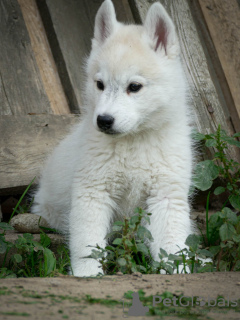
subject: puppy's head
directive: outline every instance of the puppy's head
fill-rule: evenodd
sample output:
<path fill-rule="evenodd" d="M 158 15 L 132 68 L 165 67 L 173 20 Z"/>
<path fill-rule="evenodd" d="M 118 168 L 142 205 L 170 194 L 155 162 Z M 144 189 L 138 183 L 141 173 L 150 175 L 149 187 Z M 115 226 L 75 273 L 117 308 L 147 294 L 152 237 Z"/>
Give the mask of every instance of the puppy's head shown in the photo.
<path fill-rule="evenodd" d="M 173 118 L 177 103 L 180 103 L 179 98 L 184 90 L 179 71 L 181 75 L 179 60 L 179 47 L 173 23 L 163 7 L 158 3 L 153 4 L 148 11 L 145 22 L 143 26 L 131 25 L 124 25 L 116 20 L 115 11 L 111 0 L 105 0 L 97 13 L 95 21 L 94 38 L 92 42 L 92 50 L 87 63 L 87 105 L 92 108 L 93 123 L 96 129 L 107 134 L 131 134 L 143 130 L 160 128 L 163 123 Z"/>

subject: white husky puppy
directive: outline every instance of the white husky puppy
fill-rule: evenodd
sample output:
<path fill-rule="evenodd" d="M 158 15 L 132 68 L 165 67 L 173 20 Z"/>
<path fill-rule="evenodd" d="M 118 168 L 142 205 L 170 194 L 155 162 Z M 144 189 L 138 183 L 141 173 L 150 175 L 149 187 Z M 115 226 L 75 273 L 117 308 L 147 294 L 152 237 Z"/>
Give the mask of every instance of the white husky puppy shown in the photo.
<path fill-rule="evenodd" d="M 186 237 L 192 232 L 189 212 L 188 193 L 191 181 L 192 157 L 188 108 L 186 100 L 186 85 L 179 56 L 180 50 L 174 26 L 172 21 L 160 3 L 154 3 L 148 11 L 144 25 L 125 25 L 117 21 L 113 4 L 110 0 L 105 0 L 97 13 L 91 52 L 86 65 L 87 77 L 85 95 L 85 111 L 80 122 L 69 135 L 62 141 L 49 158 L 43 171 L 38 191 L 36 192 L 33 212 L 44 217 L 51 226 L 69 234 L 69 240 L 72 268 L 75 276 L 90 276 L 102 271 L 99 262 L 86 256 L 90 255 L 93 246 L 97 244 L 103 247 L 107 244 L 105 237 L 114 219 L 120 215 L 131 215 L 136 207 L 141 207 L 151 213 L 149 229 L 154 239 L 150 246 L 153 258 L 159 260 L 158 254 L 161 247 L 170 253 L 174 253 L 185 247 Z"/>

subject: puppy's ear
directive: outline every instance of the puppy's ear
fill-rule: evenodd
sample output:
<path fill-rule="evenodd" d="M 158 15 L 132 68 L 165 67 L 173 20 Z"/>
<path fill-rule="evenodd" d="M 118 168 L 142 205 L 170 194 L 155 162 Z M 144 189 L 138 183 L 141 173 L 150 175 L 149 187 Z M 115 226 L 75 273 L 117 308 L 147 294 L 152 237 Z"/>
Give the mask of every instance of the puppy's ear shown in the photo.
<path fill-rule="evenodd" d="M 151 40 L 151 48 L 157 52 L 163 52 L 170 57 L 175 56 L 179 54 L 179 48 L 178 41 L 174 25 L 171 19 L 168 14 L 164 8 L 160 3 L 156 2 L 150 8 L 147 13 L 144 25 L 145 30 Z"/>
<path fill-rule="evenodd" d="M 98 11 L 95 19 L 94 38 L 98 43 L 99 44 L 101 44 L 110 36 L 114 29 L 117 23 L 115 11 L 114 7 L 111 0 L 105 0 L 101 6 Z"/>

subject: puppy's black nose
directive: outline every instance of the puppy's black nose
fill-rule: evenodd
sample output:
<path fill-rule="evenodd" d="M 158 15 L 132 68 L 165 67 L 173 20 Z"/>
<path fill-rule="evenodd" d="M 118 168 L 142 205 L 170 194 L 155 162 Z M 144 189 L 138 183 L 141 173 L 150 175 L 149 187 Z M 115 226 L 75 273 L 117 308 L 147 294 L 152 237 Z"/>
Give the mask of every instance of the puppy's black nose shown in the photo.
<path fill-rule="evenodd" d="M 110 130 L 114 122 L 114 118 L 112 116 L 106 115 L 98 115 L 97 119 L 97 123 L 98 127 L 102 130 L 100 131 L 106 131 Z"/>

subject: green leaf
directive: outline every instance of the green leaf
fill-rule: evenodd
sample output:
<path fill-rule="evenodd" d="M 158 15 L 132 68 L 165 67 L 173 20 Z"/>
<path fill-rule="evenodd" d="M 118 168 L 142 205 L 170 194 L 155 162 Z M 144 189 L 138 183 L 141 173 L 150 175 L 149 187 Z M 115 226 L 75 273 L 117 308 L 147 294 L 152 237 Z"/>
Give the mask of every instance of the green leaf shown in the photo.
<path fill-rule="evenodd" d="M 147 273 L 147 270 L 144 266 L 140 265 L 138 267 L 141 273 Z"/>
<path fill-rule="evenodd" d="M 137 215 L 135 215 L 131 217 L 130 220 L 130 224 L 136 224 L 139 220 L 139 216 Z"/>
<path fill-rule="evenodd" d="M 193 178 L 194 186 L 202 191 L 208 190 L 212 185 L 212 180 L 216 179 L 218 176 L 219 172 L 219 168 L 210 160 L 206 160 L 202 162 L 200 162 L 196 165 L 194 177 Z"/>
<path fill-rule="evenodd" d="M 231 224 L 236 225 L 238 222 L 238 218 L 236 214 L 230 209 L 227 207 L 225 207 L 222 211 L 225 215 L 225 216 Z"/>
<path fill-rule="evenodd" d="M 235 137 L 240 137 L 240 132 L 236 133 L 232 136 Z"/>
<path fill-rule="evenodd" d="M 181 255 L 169 254 L 168 259 L 170 261 L 182 261 L 182 256 Z"/>
<path fill-rule="evenodd" d="M 189 256 L 187 257 L 192 258 L 194 257 L 195 259 L 195 253 L 194 252 L 190 252 L 189 250 L 188 255 Z"/>
<path fill-rule="evenodd" d="M 9 224 L 4 222 L 0 222 L 0 229 L 5 230 L 14 230 L 14 228 Z"/>
<path fill-rule="evenodd" d="M 213 213 L 209 219 L 209 226 L 210 224 L 213 229 L 216 225 L 219 219 L 220 217 L 221 219 L 221 216 L 222 212 L 218 211 L 219 212 L 215 212 L 214 215 Z"/>
<path fill-rule="evenodd" d="M 223 272 L 227 271 L 231 271 L 228 269 L 228 266 L 229 262 L 227 261 L 221 260 L 219 266 L 219 270 L 221 271 L 225 271 Z"/>
<path fill-rule="evenodd" d="M 113 244 L 117 245 L 121 245 L 123 241 L 121 238 L 116 238 L 115 240 L 114 238 Z"/>
<path fill-rule="evenodd" d="M 149 255 L 149 251 L 148 247 L 144 244 L 142 243 L 138 243 L 136 246 L 138 251 L 143 253 L 145 255 Z"/>
<path fill-rule="evenodd" d="M 47 275 L 53 271 L 54 271 L 54 270 L 56 266 L 56 260 L 53 253 L 50 249 L 46 248 L 45 248 L 43 252 L 44 254 L 44 265 L 45 275 Z"/>
<path fill-rule="evenodd" d="M 153 238 L 149 230 L 143 226 L 140 225 L 138 229 L 137 234 L 140 239 L 146 239 L 146 238 L 152 241 L 153 239 Z"/>
<path fill-rule="evenodd" d="M 24 233 L 23 236 L 23 238 L 27 240 L 28 242 L 32 242 L 33 240 L 33 235 L 29 233 Z"/>
<path fill-rule="evenodd" d="M 105 239 L 111 239 L 112 237 L 116 237 L 116 232 L 115 231 L 113 232 L 109 232 L 105 237 Z"/>
<path fill-rule="evenodd" d="M 218 254 L 220 252 L 221 248 L 220 246 L 211 246 L 209 249 L 209 250 L 214 256 Z"/>
<path fill-rule="evenodd" d="M 125 259 L 124 258 L 121 258 L 117 259 L 117 261 L 118 265 L 122 267 L 126 265 L 127 263 Z"/>
<path fill-rule="evenodd" d="M 160 248 L 160 254 L 164 257 L 168 257 L 168 254 L 164 249 Z"/>
<path fill-rule="evenodd" d="M 94 259 L 98 259 L 103 257 L 104 255 L 104 253 L 98 250 L 94 249 L 92 249 L 91 253 L 91 257 Z"/>
<path fill-rule="evenodd" d="M 124 222 L 122 221 L 116 221 L 115 220 L 114 225 L 118 225 L 123 226 L 124 224 Z"/>
<path fill-rule="evenodd" d="M 190 247 L 193 251 L 196 251 L 197 250 L 200 243 L 200 238 L 201 240 L 200 236 L 194 234 L 190 234 L 187 238 L 185 242 L 186 245 Z"/>
<path fill-rule="evenodd" d="M 240 261 L 239 259 L 236 263 L 235 267 L 234 267 L 233 271 L 240 271 Z"/>
<path fill-rule="evenodd" d="M 117 232 L 122 230 L 122 226 L 117 225 L 113 225 L 112 230 L 113 232 Z"/>
<path fill-rule="evenodd" d="M 17 277 L 15 273 L 13 271 L 6 268 L 0 268 L 0 279 L 4 278 L 5 279 L 11 278 L 15 278 Z"/>
<path fill-rule="evenodd" d="M 211 139 L 215 138 L 215 135 L 213 134 L 206 134 L 205 137 L 207 139 Z"/>
<path fill-rule="evenodd" d="M 233 237 L 232 238 L 234 242 L 240 243 L 240 235 L 233 235 Z"/>
<path fill-rule="evenodd" d="M 6 252 L 7 248 L 7 244 L 3 239 L 3 237 L 0 237 L 0 254 L 4 254 Z"/>
<path fill-rule="evenodd" d="M 134 272 L 138 272 L 136 265 L 134 264 L 131 268 L 131 270 L 134 274 Z"/>
<path fill-rule="evenodd" d="M 226 142 L 231 145 L 233 145 L 239 147 L 240 147 L 240 142 L 231 137 L 225 136 L 227 137 L 222 137 L 222 140 Z"/>
<path fill-rule="evenodd" d="M 173 266 L 172 268 L 169 264 L 165 264 L 164 268 L 167 274 L 173 274 L 173 270 L 174 272 L 173 268 Z"/>
<path fill-rule="evenodd" d="M 200 273 L 211 272 L 213 268 L 212 264 L 207 264 L 202 267 L 198 268 L 198 271 L 196 272 Z"/>
<path fill-rule="evenodd" d="M 213 147 L 217 146 L 217 141 L 214 139 L 208 139 L 205 144 L 207 148 L 208 147 Z"/>
<path fill-rule="evenodd" d="M 240 210 L 240 196 L 238 195 L 231 195 L 229 199 L 230 202 L 232 206 L 236 209 Z"/>
<path fill-rule="evenodd" d="M 199 251 L 199 256 L 202 255 L 205 257 L 213 257 L 213 253 L 210 251 L 206 249 L 202 249 L 200 250 Z"/>
<path fill-rule="evenodd" d="M 191 135 L 192 137 L 192 139 L 200 141 L 200 140 L 204 140 L 205 139 L 205 135 L 196 131 L 197 130 L 194 130 Z"/>
<path fill-rule="evenodd" d="M 18 238 L 15 242 L 16 247 L 18 244 L 18 246 L 22 246 L 27 244 L 27 240 L 22 236 L 18 235 Z"/>
<path fill-rule="evenodd" d="M 40 242 L 43 247 L 47 247 L 51 244 L 51 240 L 49 236 L 43 232 L 41 232 L 40 237 Z"/>
<path fill-rule="evenodd" d="M 152 263 L 152 267 L 155 269 L 160 268 L 161 264 L 160 262 L 153 260 Z"/>
<path fill-rule="evenodd" d="M 115 251 L 115 247 L 111 246 L 112 245 L 107 245 L 105 248 L 106 250 Z"/>
<path fill-rule="evenodd" d="M 146 222 L 147 221 L 149 225 L 150 223 L 150 217 L 149 216 L 145 216 L 144 218 Z"/>
<path fill-rule="evenodd" d="M 225 188 L 220 186 L 218 187 L 214 190 L 214 194 L 216 195 L 220 195 L 221 193 L 225 192 Z"/>
<path fill-rule="evenodd" d="M 133 244 L 129 239 L 126 239 L 125 242 L 126 245 L 130 247 L 134 245 Z"/>
<path fill-rule="evenodd" d="M 220 237 L 222 241 L 230 240 L 235 233 L 236 235 L 236 231 L 233 225 L 228 223 L 224 223 L 220 228 L 219 231 Z"/>
<path fill-rule="evenodd" d="M 22 256 L 19 254 L 14 254 L 13 256 L 13 260 L 17 263 L 23 262 L 22 261 Z"/>
<path fill-rule="evenodd" d="M 44 248 L 41 244 L 36 241 L 32 241 L 31 243 L 35 248 L 36 246 L 39 250 L 43 250 Z"/>

